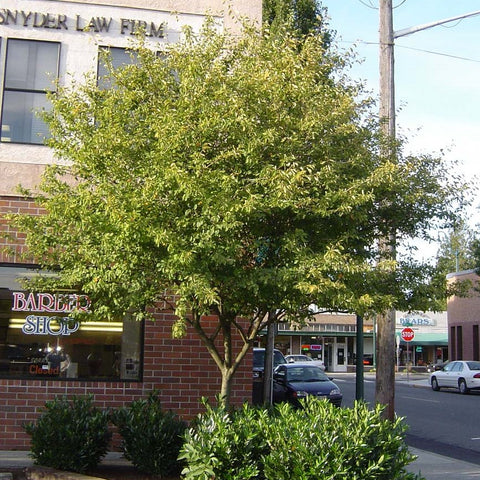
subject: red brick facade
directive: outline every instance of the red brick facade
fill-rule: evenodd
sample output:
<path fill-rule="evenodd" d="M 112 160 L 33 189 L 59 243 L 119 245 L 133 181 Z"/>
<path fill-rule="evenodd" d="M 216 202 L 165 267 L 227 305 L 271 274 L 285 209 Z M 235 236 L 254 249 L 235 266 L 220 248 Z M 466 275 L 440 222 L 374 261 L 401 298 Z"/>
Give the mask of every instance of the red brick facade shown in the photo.
<path fill-rule="evenodd" d="M 3 215 L 10 213 L 29 213 L 33 215 L 39 215 L 43 211 L 33 201 L 17 197 L 0 196 L 0 263 L 21 263 L 25 261 L 21 259 L 21 254 L 24 250 L 23 244 L 24 242 L 24 235 L 19 233 L 10 227 Z M 6 249 L 13 249 L 13 254 L 9 254 Z"/>
<path fill-rule="evenodd" d="M 70 379 L 52 380 L 0 379 L 0 450 L 29 449 L 30 439 L 21 426 L 26 422 L 33 421 L 43 409 L 45 402 L 57 396 L 67 396 L 92 394 L 97 405 L 104 408 L 112 408 L 127 405 L 135 399 L 144 398 L 154 389 L 158 391 L 163 407 L 172 410 L 186 420 L 190 419 L 202 410 L 201 397 L 208 397 L 214 404 L 216 395 L 220 392 L 221 378 L 219 370 L 199 338 L 194 332 L 189 330 L 185 339 L 178 340 L 171 337 L 171 327 L 175 317 L 167 313 L 157 313 L 155 322 L 147 322 L 144 331 L 143 366 L 143 381 L 107 382 L 74 380 Z M 235 376 L 232 388 L 232 404 L 237 405 L 250 401 L 252 396 L 252 357 L 250 353 L 246 358 Z M 40 213 L 32 202 L 18 198 L 0 198 L 0 216 L 10 211 L 18 211 Z M 10 243 L 16 246 L 16 251 L 20 253 L 22 237 L 11 231 L 13 241 L 9 242 L 3 239 L 1 248 Z M 10 256 L 2 254 L 1 262 L 16 263 L 19 255 Z M 204 319 L 204 323 L 213 327 L 216 323 L 216 318 L 212 316 Z M 8 231 L 8 227 L 3 217 L 0 224 L 2 232 Z M 233 347 L 239 349 L 241 339 Z"/>
<path fill-rule="evenodd" d="M 448 313 L 449 343 L 449 360 L 480 360 L 480 295 L 478 291 L 478 287 L 479 277 L 473 270 L 448 274 L 449 282 L 469 280 L 475 287 L 471 289 L 470 296 L 464 298 L 456 296 L 449 298 L 447 308 Z"/>

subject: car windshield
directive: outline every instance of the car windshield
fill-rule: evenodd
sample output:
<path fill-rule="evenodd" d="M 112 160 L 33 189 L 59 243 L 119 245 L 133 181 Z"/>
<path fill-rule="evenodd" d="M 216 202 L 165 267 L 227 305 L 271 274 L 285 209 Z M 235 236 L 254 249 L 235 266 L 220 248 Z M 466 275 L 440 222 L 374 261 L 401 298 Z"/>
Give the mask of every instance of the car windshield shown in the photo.
<path fill-rule="evenodd" d="M 287 369 L 287 381 L 292 382 L 306 382 L 329 381 L 328 377 L 318 368 L 315 367 L 300 366 L 296 367 Z"/>
<path fill-rule="evenodd" d="M 278 366 L 279 365 L 287 363 L 283 355 L 280 351 L 275 350 L 274 353 L 274 367 Z"/>
<path fill-rule="evenodd" d="M 257 350 L 259 351 L 254 351 L 253 363 L 254 367 L 261 368 L 259 367 L 263 368 L 264 366 L 264 362 L 265 354 L 264 350 Z"/>
<path fill-rule="evenodd" d="M 470 361 L 472 362 L 467 362 L 468 368 L 471 370 L 480 370 L 480 362 L 474 361 Z"/>
<path fill-rule="evenodd" d="M 259 350 L 254 350 L 253 364 L 254 368 L 262 368 L 263 370 L 265 359 L 265 352 L 264 348 Z M 280 351 L 276 350 L 274 352 L 274 367 L 278 366 L 278 365 L 286 363 L 285 359 L 283 355 Z"/>

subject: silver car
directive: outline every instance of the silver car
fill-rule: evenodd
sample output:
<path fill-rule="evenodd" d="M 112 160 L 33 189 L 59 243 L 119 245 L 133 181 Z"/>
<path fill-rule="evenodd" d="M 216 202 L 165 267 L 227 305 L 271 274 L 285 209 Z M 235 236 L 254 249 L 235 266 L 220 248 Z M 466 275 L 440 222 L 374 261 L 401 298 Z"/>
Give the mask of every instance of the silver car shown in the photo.
<path fill-rule="evenodd" d="M 312 362 L 312 365 L 316 365 L 317 366 L 323 371 L 325 371 L 325 366 L 323 361 L 319 359 L 313 359 L 310 357 L 306 355 L 300 354 L 290 354 L 292 355 L 287 355 L 285 358 L 288 364 L 289 363 L 308 362 Z"/>
<path fill-rule="evenodd" d="M 438 391 L 442 388 L 457 388 L 461 394 L 466 394 L 471 390 L 480 389 L 480 361 L 453 361 L 448 363 L 441 369 L 432 373 L 430 376 L 430 383 L 433 390 Z"/>

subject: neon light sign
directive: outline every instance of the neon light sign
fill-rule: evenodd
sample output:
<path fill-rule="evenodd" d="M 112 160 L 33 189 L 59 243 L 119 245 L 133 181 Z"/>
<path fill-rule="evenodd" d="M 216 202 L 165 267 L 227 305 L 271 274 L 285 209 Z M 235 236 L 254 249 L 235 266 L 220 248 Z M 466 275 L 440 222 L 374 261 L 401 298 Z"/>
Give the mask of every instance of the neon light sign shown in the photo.
<path fill-rule="evenodd" d="M 74 311 L 85 312 L 90 312 L 91 301 L 87 295 L 69 294 L 32 293 L 26 294 L 21 292 L 13 292 L 13 302 L 12 311 L 24 312 L 47 313 L 70 313 Z M 80 326 L 79 322 L 68 316 L 64 317 L 57 316 L 37 315 L 27 315 L 21 331 L 27 335 L 41 335 L 64 336 L 70 335 L 78 330 Z"/>

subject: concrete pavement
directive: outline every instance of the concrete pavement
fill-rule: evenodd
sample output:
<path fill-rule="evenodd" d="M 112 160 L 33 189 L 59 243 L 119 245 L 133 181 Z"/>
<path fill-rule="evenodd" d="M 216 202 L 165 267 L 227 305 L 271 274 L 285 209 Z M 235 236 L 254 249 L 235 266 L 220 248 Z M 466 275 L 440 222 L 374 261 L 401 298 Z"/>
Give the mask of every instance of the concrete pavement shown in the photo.
<path fill-rule="evenodd" d="M 418 474 L 419 472 L 428 480 L 480 480 L 480 466 L 422 450 L 414 448 L 410 448 L 411 452 L 418 456 L 417 460 L 408 466 L 407 471 Z M 0 451 L 0 472 L 5 472 L 33 466 L 33 462 L 26 451 Z M 109 452 L 101 464 L 120 465 L 130 465 L 130 463 L 123 458 L 120 453 L 114 452 Z"/>

